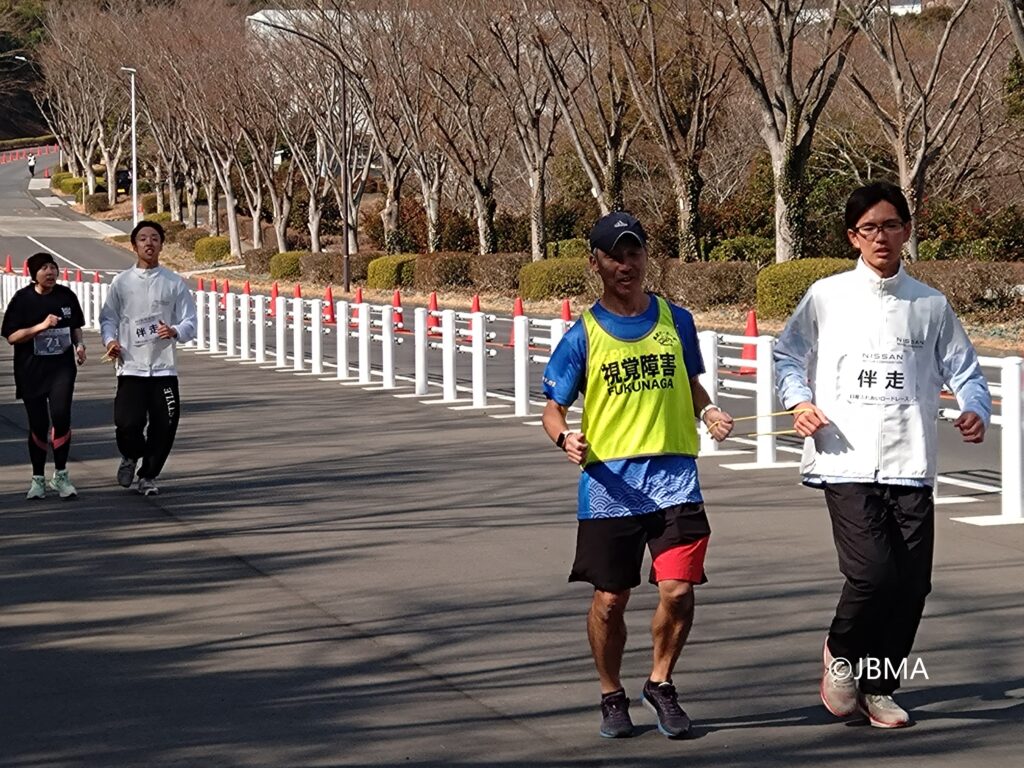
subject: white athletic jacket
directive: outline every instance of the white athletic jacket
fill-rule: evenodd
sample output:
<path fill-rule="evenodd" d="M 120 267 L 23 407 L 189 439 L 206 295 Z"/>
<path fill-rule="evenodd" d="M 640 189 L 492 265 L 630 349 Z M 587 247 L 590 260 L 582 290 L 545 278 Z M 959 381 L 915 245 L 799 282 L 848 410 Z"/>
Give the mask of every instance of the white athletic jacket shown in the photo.
<path fill-rule="evenodd" d="M 776 381 L 781 402 L 789 410 L 802 401 L 813 401 L 832 423 L 805 441 L 801 472 L 807 482 L 835 481 L 933 485 L 936 472 L 937 417 L 941 387 L 945 382 L 956 396 L 962 410 L 975 412 L 988 424 L 991 416 L 991 397 L 975 351 L 943 294 L 909 276 L 902 268 L 891 278 L 881 278 L 860 260 L 854 270 L 822 279 L 811 286 L 782 332 L 775 349 Z"/>
<path fill-rule="evenodd" d="M 148 269 L 135 267 L 118 274 L 112 281 L 107 299 L 100 313 L 101 334 L 105 346 L 115 339 L 121 343 L 123 365 L 119 366 L 118 375 L 143 376 L 176 376 L 176 342 L 184 343 L 194 339 L 196 334 L 196 307 L 185 281 L 174 272 L 163 267 Z M 161 321 L 177 330 L 177 339 L 160 339 L 156 334 L 157 323 Z"/>

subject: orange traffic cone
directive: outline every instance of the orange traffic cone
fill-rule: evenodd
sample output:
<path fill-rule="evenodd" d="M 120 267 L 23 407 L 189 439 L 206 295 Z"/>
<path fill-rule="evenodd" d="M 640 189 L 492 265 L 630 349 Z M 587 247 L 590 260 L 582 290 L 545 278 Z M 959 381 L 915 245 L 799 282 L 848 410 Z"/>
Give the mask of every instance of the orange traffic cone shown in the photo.
<path fill-rule="evenodd" d="M 393 322 L 397 328 L 398 324 L 403 324 L 403 313 L 401 301 L 400 291 L 399 289 L 395 289 L 392 302 L 393 312 Z"/>
<path fill-rule="evenodd" d="M 572 315 L 571 310 L 570 303 L 568 299 L 564 299 L 562 303 L 561 312 L 561 320 L 568 322 L 572 320 Z"/>
<path fill-rule="evenodd" d="M 296 283 L 293 290 L 293 298 L 302 298 L 301 285 L 300 283 Z"/>
<path fill-rule="evenodd" d="M 63 272 L 63 282 L 67 283 L 68 281 L 69 283 L 69 272 L 68 268 L 65 268 Z"/>
<path fill-rule="evenodd" d="M 5 273 L 9 274 L 13 273 L 12 258 L 10 254 L 6 254 L 6 262 L 4 270 Z"/>
<path fill-rule="evenodd" d="M 427 329 L 428 335 L 438 335 L 439 331 L 435 330 L 440 327 L 440 320 L 435 314 L 438 310 L 438 308 L 436 292 L 431 292 L 428 304 Z"/>
<path fill-rule="evenodd" d="M 76 269 L 75 277 L 75 281 L 78 282 L 82 282 L 82 273 L 81 269 Z"/>
<path fill-rule="evenodd" d="M 99 272 L 97 271 L 98 272 L 94 272 L 94 283 L 98 283 L 97 284 L 101 282 L 101 278 Z"/>
<path fill-rule="evenodd" d="M 353 299 L 353 304 L 354 304 L 351 315 L 350 327 L 355 328 L 358 326 L 359 311 L 359 305 L 363 303 L 363 297 L 361 286 L 356 289 Z"/>
<path fill-rule="evenodd" d="M 204 281 L 202 277 L 197 278 L 197 291 L 203 291 L 205 290 Z"/>
<path fill-rule="evenodd" d="M 211 292 L 215 294 L 219 293 L 219 289 L 218 284 L 216 279 L 214 278 L 211 282 Z"/>
<path fill-rule="evenodd" d="M 223 292 L 221 296 L 220 304 L 222 309 L 226 310 L 227 304 L 227 295 L 229 292 L 229 280 L 225 278 Z"/>
<path fill-rule="evenodd" d="M 244 284 L 243 290 L 243 294 L 245 295 L 249 295 L 251 294 L 251 290 L 250 281 L 246 280 Z"/>
<path fill-rule="evenodd" d="M 44 178 L 50 178 L 50 169 L 48 166 L 44 171 Z"/>
<path fill-rule="evenodd" d="M 508 344 L 509 347 L 514 347 L 515 343 L 515 326 L 514 319 L 524 315 L 522 299 L 517 296 L 514 301 L 513 310 L 513 322 Z"/>
<path fill-rule="evenodd" d="M 276 303 L 279 293 L 279 287 L 277 282 L 275 281 L 272 285 L 268 310 L 268 317 L 275 317 L 276 311 Z"/>
<path fill-rule="evenodd" d="M 471 304 L 471 312 L 474 313 L 480 312 L 480 302 L 479 295 L 475 294 L 472 299 Z"/>
<path fill-rule="evenodd" d="M 755 310 L 750 310 L 747 316 L 746 327 L 744 335 L 751 338 L 755 338 L 759 335 L 757 325 Z M 756 360 L 756 346 L 752 343 L 748 343 L 743 346 L 741 358 L 745 360 Z M 739 375 L 753 375 L 757 373 L 756 368 L 749 366 L 742 366 L 739 370 Z"/>
<path fill-rule="evenodd" d="M 31 276 L 29 270 L 27 262 L 27 260 L 26 259 L 23 263 L 23 268 L 22 272 L 23 276 Z"/>
<path fill-rule="evenodd" d="M 332 288 L 329 284 L 325 290 L 324 305 L 324 322 L 330 325 L 334 325 L 336 322 L 334 307 L 334 301 Z"/>

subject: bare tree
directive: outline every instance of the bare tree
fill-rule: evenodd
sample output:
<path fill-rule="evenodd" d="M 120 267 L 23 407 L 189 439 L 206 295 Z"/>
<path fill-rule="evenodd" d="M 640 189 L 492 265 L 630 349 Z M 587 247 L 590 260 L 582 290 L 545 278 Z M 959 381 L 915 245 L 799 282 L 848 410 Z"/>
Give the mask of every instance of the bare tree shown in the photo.
<path fill-rule="evenodd" d="M 861 19 L 860 25 L 866 41 L 881 67 L 882 72 L 856 60 L 849 71 L 849 76 L 868 112 L 875 117 L 896 161 L 900 184 L 909 202 L 912 215 L 924 197 L 929 170 L 942 153 L 952 148 L 958 138 L 962 121 L 973 106 L 981 106 L 982 119 L 987 119 L 986 113 L 1001 109 L 1001 99 L 982 89 L 984 75 L 1009 33 L 1001 32 L 1001 13 L 994 8 L 987 23 L 976 36 L 971 29 L 985 20 L 969 13 L 973 0 L 959 0 L 937 36 L 935 29 L 921 30 L 921 22 L 893 15 L 890 0 L 883 0 L 880 13 Z M 908 244 L 911 260 L 917 257 L 916 230 Z"/>
<path fill-rule="evenodd" d="M 1020 56 L 1024 58 L 1024 0 L 1003 0 L 1007 17 L 1008 18 L 1015 43 Z"/>
<path fill-rule="evenodd" d="M 565 125 L 583 168 L 591 184 L 591 191 L 603 214 L 624 208 L 623 189 L 623 165 L 631 143 L 643 124 L 631 114 L 628 85 L 622 71 L 622 64 L 615 52 L 616 43 L 608 27 L 586 0 L 543 0 L 543 13 L 534 17 L 534 41 L 541 51 L 546 72 Z"/>
<path fill-rule="evenodd" d="M 732 69 L 710 19 L 691 4 L 647 0 L 627 5 L 595 0 L 617 39 L 635 103 L 655 142 L 674 191 L 678 224 L 678 257 L 687 260 L 701 260 L 699 204 L 704 184 L 701 163 L 720 110 L 729 93 Z"/>
<path fill-rule="evenodd" d="M 728 44 L 740 70 L 750 86 L 762 118 L 761 135 L 771 156 L 775 185 L 776 258 L 780 262 L 804 256 L 807 201 L 806 172 L 816 128 L 843 70 L 858 26 L 851 21 L 870 13 L 875 4 L 874 0 L 863 0 L 853 20 L 843 10 L 843 0 L 700 0 Z"/>

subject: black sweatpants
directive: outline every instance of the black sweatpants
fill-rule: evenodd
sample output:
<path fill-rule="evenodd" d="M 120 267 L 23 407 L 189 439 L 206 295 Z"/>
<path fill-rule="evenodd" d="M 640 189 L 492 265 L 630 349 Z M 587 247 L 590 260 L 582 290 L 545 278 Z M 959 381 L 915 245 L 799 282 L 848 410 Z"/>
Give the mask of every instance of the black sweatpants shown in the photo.
<path fill-rule="evenodd" d="M 55 470 L 65 470 L 70 450 L 71 434 L 71 409 L 77 370 L 73 367 L 57 372 L 50 381 L 48 393 L 41 396 L 22 398 L 27 413 L 29 428 L 28 449 L 34 475 L 44 475 L 48 446 L 52 435 Z"/>
<path fill-rule="evenodd" d="M 910 653 L 930 588 L 934 543 L 934 506 L 932 489 L 865 483 L 828 484 L 824 491 L 830 513 L 840 569 L 846 579 L 829 632 L 828 644 L 833 656 L 848 659 L 855 667 L 860 660 L 873 659 L 878 661 L 883 674 L 872 679 L 862 675 L 859 688 L 866 694 L 890 694 L 900 686 L 898 676 L 892 673 Z"/>
<path fill-rule="evenodd" d="M 137 475 L 142 478 L 153 479 L 159 476 L 172 448 L 180 416 L 180 404 L 177 377 L 144 377 L 123 375 L 118 378 L 114 407 L 117 446 L 121 454 L 130 459 L 143 459 Z"/>

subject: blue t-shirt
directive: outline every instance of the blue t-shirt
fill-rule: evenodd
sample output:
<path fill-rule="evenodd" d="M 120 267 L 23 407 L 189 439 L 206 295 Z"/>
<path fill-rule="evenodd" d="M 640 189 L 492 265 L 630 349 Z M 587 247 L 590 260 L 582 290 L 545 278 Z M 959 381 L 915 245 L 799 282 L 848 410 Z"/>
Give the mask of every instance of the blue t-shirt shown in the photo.
<path fill-rule="evenodd" d="M 578 495 L 578 519 L 622 517 L 649 513 L 678 504 L 702 502 L 695 459 L 687 456 L 666 455 L 639 459 L 630 459 L 593 463 L 581 471 Z M 581 320 L 571 327 L 553 352 L 544 372 L 543 387 L 546 396 L 563 407 L 569 407 L 586 388 L 587 358 L 588 353 L 586 334 Z M 596 320 L 605 331 L 619 338 L 628 340 L 639 339 L 649 333 L 658 320 L 658 303 L 652 296 L 647 310 L 639 316 L 624 317 L 611 313 L 598 302 L 592 308 Z M 670 304 L 673 320 L 683 346 L 683 356 L 688 379 L 705 373 L 693 316 L 683 308 Z"/>

